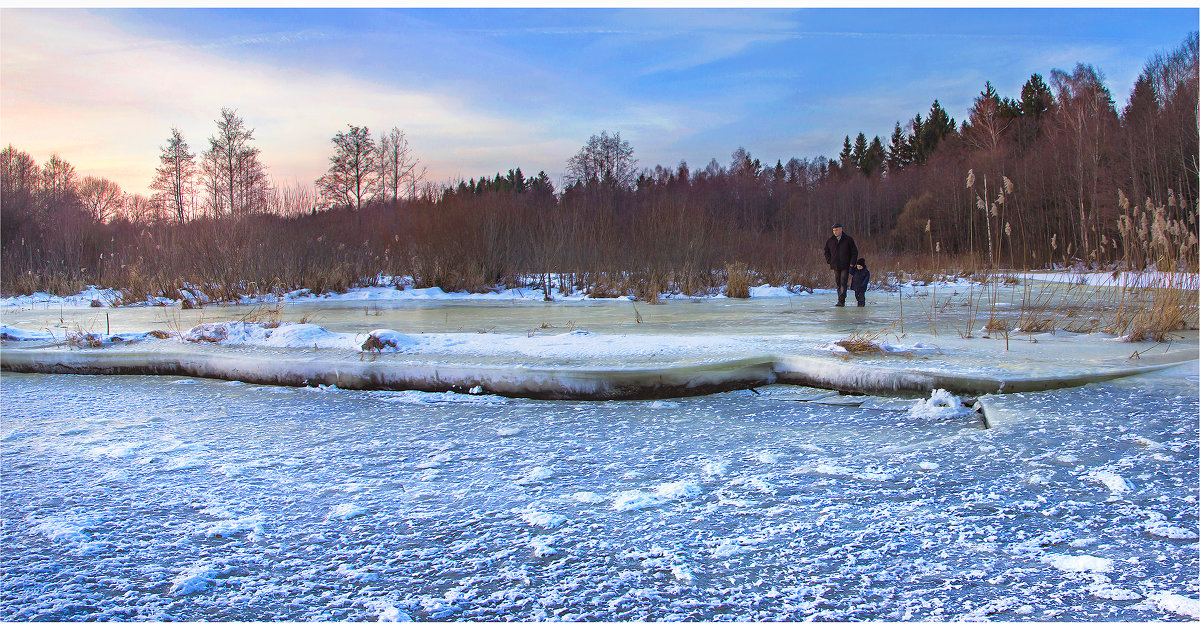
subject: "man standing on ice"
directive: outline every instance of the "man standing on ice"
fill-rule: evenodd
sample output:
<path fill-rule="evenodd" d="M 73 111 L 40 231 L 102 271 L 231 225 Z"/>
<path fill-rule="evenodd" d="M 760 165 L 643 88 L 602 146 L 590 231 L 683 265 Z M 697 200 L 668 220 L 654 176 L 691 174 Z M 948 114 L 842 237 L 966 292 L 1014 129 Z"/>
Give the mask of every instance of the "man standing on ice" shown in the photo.
<path fill-rule="evenodd" d="M 835 273 L 835 281 L 837 289 L 838 300 L 836 306 L 844 308 L 851 267 L 858 259 L 858 251 L 854 240 L 848 235 L 843 233 L 842 223 L 835 223 L 832 227 L 833 235 L 827 240 L 824 251 L 826 260 L 830 267 Z"/>

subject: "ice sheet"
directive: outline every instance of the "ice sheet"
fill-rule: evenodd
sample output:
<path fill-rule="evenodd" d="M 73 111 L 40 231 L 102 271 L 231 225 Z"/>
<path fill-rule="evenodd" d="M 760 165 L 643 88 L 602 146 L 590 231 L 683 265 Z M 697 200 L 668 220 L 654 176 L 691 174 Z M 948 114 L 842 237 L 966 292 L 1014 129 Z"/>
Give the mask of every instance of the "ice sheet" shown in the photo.
<path fill-rule="evenodd" d="M 913 400 L 868 399 L 855 406 L 826 405 L 811 389 L 783 386 L 664 401 L 539 401 L 483 396 L 271 387 L 198 378 L 4 374 L 1 396 L 0 466 L 4 516 L 0 529 L 0 616 L 9 621 L 340 621 L 411 620 L 428 621 L 736 621 L 809 620 L 1194 621 L 1200 594 L 1197 526 L 1199 376 L 1190 366 L 1067 390 L 993 396 L 1010 421 L 986 431 L 977 417 L 931 418 L 912 413 Z"/>

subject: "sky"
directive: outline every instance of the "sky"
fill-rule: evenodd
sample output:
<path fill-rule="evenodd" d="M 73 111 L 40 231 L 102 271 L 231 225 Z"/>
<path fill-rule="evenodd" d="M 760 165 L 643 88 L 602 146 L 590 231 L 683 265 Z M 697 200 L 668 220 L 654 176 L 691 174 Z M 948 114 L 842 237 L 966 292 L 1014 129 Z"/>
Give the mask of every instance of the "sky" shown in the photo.
<path fill-rule="evenodd" d="M 845 136 L 880 136 L 885 145 L 895 125 L 927 113 L 935 98 L 958 123 L 989 80 L 1002 97 L 1016 97 L 1030 76 L 1087 63 L 1101 71 L 1119 109 L 1126 104 L 1134 81 L 1152 55 L 1174 51 L 1200 23 L 1200 9 L 1174 3 L 1154 8 L 874 8 L 590 8 L 367 8 L 345 9 L 289 8 L 128 8 L 0 9 L 0 143 L 28 152 L 40 165 L 57 153 L 84 175 L 112 178 L 126 191 L 147 194 L 161 150 L 175 127 L 196 154 L 206 149 L 222 107 L 234 108 L 251 129 L 269 175 L 279 185 L 309 185 L 328 168 L 333 135 L 351 125 L 366 126 L 376 135 L 400 127 L 435 184 L 520 169 L 528 176 L 544 170 L 558 187 L 567 162 L 591 136 L 607 130 L 632 144 L 639 167 L 676 166 L 683 159 L 696 171 L 715 159 L 725 166 L 739 147 L 769 165 L 795 157 L 837 156 Z"/>

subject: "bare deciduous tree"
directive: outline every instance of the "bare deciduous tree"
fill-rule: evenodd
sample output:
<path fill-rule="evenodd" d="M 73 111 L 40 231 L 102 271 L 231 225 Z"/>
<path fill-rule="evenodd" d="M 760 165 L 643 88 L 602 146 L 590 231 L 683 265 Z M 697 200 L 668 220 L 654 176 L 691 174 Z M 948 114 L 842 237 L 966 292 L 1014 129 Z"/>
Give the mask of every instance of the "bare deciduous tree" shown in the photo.
<path fill-rule="evenodd" d="M 622 188 L 630 189 L 634 187 L 637 176 L 636 161 L 633 157 L 633 149 L 629 143 L 621 140 L 619 131 L 611 136 L 605 130 L 599 135 L 593 135 L 577 154 L 568 161 L 565 177 L 568 185 L 579 183 L 584 184 L 591 182 L 610 183 Z"/>
<path fill-rule="evenodd" d="M 1009 121 L 1001 117 L 1000 112 L 1001 101 L 996 91 L 989 81 L 985 85 L 985 90 L 978 95 L 968 112 L 969 116 L 968 124 L 963 137 L 968 144 L 976 148 L 989 153 L 995 153 L 999 147 L 1004 133 L 1009 125 Z"/>
<path fill-rule="evenodd" d="M 124 216 L 132 223 L 144 225 L 159 223 L 167 217 L 171 210 L 165 206 L 157 203 L 152 199 L 140 194 L 131 194 L 126 200 L 124 206 Z"/>
<path fill-rule="evenodd" d="M 43 165 L 40 178 L 42 205 L 46 208 L 55 208 L 77 203 L 77 191 L 76 172 L 73 166 L 56 154 Z"/>
<path fill-rule="evenodd" d="M 189 152 L 189 148 L 177 128 L 173 128 L 167 145 L 161 148 L 160 165 L 156 171 L 156 177 L 150 188 L 157 191 L 152 200 L 158 205 L 170 209 L 175 219 L 180 222 L 186 220 L 193 196 L 196 168 L 194 159 L 195 155 Z"/>
<path fill-rule="evenodd" d="M 202 167 L 207 198 L 206 205 L 209 212 L 215 215 L 243 215 L 266 211 L 270 189 L 265 168 L 259 160 L 259 150 L 249 144 L 253 137 L 253 130 L 246 129 L 243 121 L 232 109 L 222 108 L 221 118 L 217 120 L 218 133 L 209 139 L 210 149 L 204 153 Z"/>
<path fill-rule="evenodd" d="M 326 174 L 316 181 L 318 189 L 324 198 L 334 204 L 353 207 L 357 211 L 375 195 L 379 178 L 378 156 L 376 146 L 368 128 L 349 125 L 349 132 L 338 132 L 332 139 L 335 150 L 334 154 L 330 159 L 330 166 Z"/>
<path fill-rule="evenodd" d="M 401 192 L 411 199 L 417 196 L 418 187 L 426 175 L 426 168 L 420 165 L 419 160 L 411 148 L 404 131 L 396 127 L 386 134 L 381 134 L 378 147 L 379 183 L 383 199 L 393 202 L 400 198 Z"/>
<path fill-rule="evenodd" d="M 95 222 L 102 223 L 114 216 L 124 203 L 124 195 L 119 185 L 112 181 L 105 178 L 90 176 L 86 176 L 81 181 L 78 187 L 78 195 L 83 208 Z"/>

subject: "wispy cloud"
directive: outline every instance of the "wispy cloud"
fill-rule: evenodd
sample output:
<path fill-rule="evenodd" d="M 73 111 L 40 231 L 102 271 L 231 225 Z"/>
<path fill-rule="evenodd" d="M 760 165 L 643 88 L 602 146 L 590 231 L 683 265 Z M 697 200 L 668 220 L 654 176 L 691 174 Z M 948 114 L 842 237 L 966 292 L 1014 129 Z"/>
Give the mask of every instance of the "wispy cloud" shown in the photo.
<path fill-rule="evenodd" d="M 236 40 L 225 40 L 216 46 L 189 46 L 149 39 L 134 40 L 103 17 L 83 12 L 5 11 L 3 24 L 4 54 L 0 75 L 4 115 L 0 127 L 5 142 L 32 153 L 40 162 L 59 152 L 82 172 L 113 178 L 128 190 L 143 191 L 153 177 L 158 151 L 173 127 L 179 127 L 194 151 L 202 150 L 222 107 L 235 107 L 254 132 L 273 177 L 309 183 L 325 170 L 330 137 L 348 123 L 363 124 L 381 132 L 394 125 L 404 127 L 417 151 L 441 169 L 471 168 L 480 147 L 503 147 L 508 156 L 543 153 L 552 136 L 532 121 L 490 113 L 485 103 L 470 102 L 460 96 L 413 88 L 405 89 L 334 73 L 314 73 L 302 68 L 280 68 L 252 60 L 218 55 Z M 497 151 L 481 155 L 492 161 Z M 453 175 L 449 170 L 433 176 Z"/>
<path fill-rule="evenodd" d="M 290 44 L 296 44 L 331 39 L 330 35 L 322 31 L 311 29 L 299 30 L 301 31 L 267 33 L 252 35 L 242 35 L 192 44 L 193 48 L 200 50 L 218 50 L 250 46 L 270 46 Z"/>

